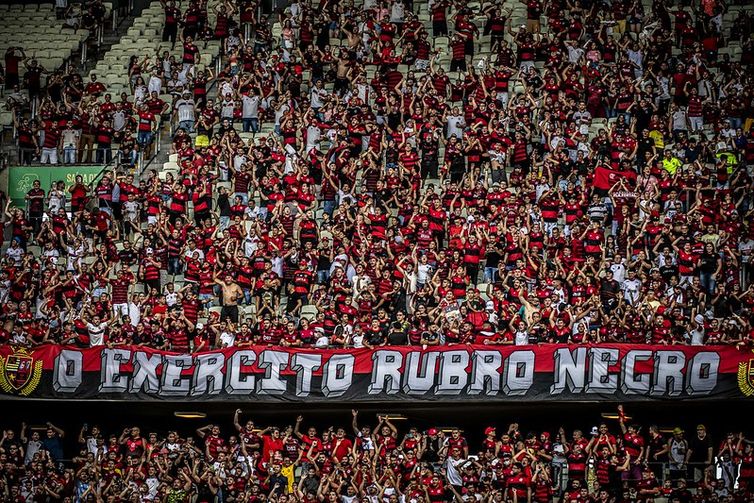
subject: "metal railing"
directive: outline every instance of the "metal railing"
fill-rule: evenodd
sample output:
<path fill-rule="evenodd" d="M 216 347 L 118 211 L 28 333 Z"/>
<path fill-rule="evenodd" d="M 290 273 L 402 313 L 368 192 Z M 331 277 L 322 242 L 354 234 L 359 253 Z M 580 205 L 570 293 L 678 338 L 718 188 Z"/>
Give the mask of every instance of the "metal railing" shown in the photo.
<path fill-rule="evenodd" d="M 711 464 L 700 462 L 691 462 L 678 464 L 667 461 L 655 461 L 642 463 L 637 466 L 641 469 L 648 467 L 653 473 L 660 487 L 668 480 L 675 485 L 681 479 L 685 480 L 690 488 L 696 487 L 700 483 L 704 482 L 706 476 L 715 480 L 723 480 L 724 485 L 731 491 L 738 488 L 741 464 L 715 457 Z M 553 480 L 559 492 L 564 492 L 569 488 L 572 481 L 576 479 L 569 471 L 567 463 L 554 463 L 550 464 L 553 468 Z M 591 489 L 598 483 L 598 475 L 593 457 L 587 461 L 584 477 L 577 477 Z M 620 480 L 630 484 L 642 480 L 641 476 L 633 477 L 630 469 L 620 473 Z"/>

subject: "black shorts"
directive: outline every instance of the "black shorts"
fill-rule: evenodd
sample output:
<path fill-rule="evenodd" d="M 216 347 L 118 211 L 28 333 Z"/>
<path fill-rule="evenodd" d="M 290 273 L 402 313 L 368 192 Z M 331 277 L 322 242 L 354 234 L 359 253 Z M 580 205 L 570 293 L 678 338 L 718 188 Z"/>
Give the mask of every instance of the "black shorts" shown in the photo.
<path fill-rule="evenodd" d="M 467 67 L 465 59 L 458 60 L 454 59 L 450 61 L 450 70 L 451 72 L 460 71 L 466 71 Z"/>
<path fill-rule="evenodd" d="M 222 307 L 221 312 L 220 321 L 222 322 L 229 319 L 235 323 L 238 323 L 239 314 L 238 305 L 227 305 Z"/>

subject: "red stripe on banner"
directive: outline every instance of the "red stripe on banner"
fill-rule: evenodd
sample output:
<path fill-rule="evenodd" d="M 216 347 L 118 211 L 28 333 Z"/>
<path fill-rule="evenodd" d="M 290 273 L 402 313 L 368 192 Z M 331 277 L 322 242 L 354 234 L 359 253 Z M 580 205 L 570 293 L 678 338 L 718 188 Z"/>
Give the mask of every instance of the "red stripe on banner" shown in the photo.
<path fill-rule="evenodd" d="M 568 345 L 547 344 L 534 346 L 455 345 L 424 349 L 406 346 L 369 349 L 308 350 L 263 346 L 224 349 L 187 355 L 131 346 L 85 348 L 46 346 L 29 349 L 0 345 L 0 391 L 10 395 L 33 398 L 52 398 L 142 400 L 187 398 L 193 400 L 322 401 L 477 400 L 585 400 L 710 399 L 754 397 L 754 354 L 728 346 L 684 346 L 603 344 L 595 345 Z"/>
<path fill-rule="evenodd" d="M 389 346 L 371 349 L 294 349 L 283 347 L 261 346 L 252 346 L 241 348 L 227 348 L 210 351 L 192 353 L 190 357 L 223 353 L 227 359 L 239 350 L 249 350 L 258 355 L 267 350 L 273 350 L 293 355 L 321 355 L 323 365 L 333 356 L 347 354 L 355 357 L 354 371 L 358 374 L 371 373 L 374 354 L 380 351 L 396 351 L 404 356 L 410 353 L 426 354 L 435 352 L 464 351 L 470 354 L 477 352 L 491 352 L 498 353 L 506 359 L 512 352 L 526 350 L 535 352 L 535 373 L 549 373 L 555 369 L 555 355 L 557 351 L 567 349 L 572 352 L 580 349 L 617 349 L 619 353 L 619 363 L 608 366 L 612 370 L 620 367 L 626 354 L 632 351 L 680 351 L 688 359 L 701 352 L 714 352 L 720 356 L 719 373 L 738 373 L 740 363 L 754 359 L 754 352 L 739 350 L 732 346 L 682 346 L 619 344 L 588 344 L 578 345 L 556 344 L 514 346 L 463 345 L 439 346 L 426 349 L 410 346 Z M 5 345 L 0 347 L 0 356 L 6 357 L 22 351 L 36 361 L 43 361 L 43 370 L 53 370 L 55 358 L 63 351 L 74 351 L 83 354 L 83 371 L 88 372 L 100 371 L 103 347 L 83 348 L 69 346 L 47 345 L 26 349 Z M 117 346 L 116 349 L 128 350 L 132 353 L 141 352 L 151 355 L 177 356 L 181 353 L 156 350 L 139 346 Z M 638 372 L 647 373 L 652 371 L 654 364 L 652 360 L 638 359 L 634 367 Z M 121 363 L 121 368 L 125 373 L 133 370 L 132 361 Z M 253 372 L 263 372 L 258 363 L 244 367 Z M 286 369 L 281 372 L 282 375 L 295 375 L 294 371 Z M 314 371 L 314 375 L 321 375 L 321 371 Z M 190 373 L 190 368 L 184 372 Z"/>

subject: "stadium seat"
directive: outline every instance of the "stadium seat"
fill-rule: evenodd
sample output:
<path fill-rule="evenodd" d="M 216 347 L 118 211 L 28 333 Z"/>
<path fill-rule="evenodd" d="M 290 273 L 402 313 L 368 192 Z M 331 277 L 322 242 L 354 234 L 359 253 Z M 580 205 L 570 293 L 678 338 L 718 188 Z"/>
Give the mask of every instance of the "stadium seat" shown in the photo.
<path fill-rule="evenodd" d="M 318 313 L 318 310 L 316 306 L 310 304 L 302 306 L 300 314 L 301 317 L 310 320 L 310 321 L 315 319 Z"/>

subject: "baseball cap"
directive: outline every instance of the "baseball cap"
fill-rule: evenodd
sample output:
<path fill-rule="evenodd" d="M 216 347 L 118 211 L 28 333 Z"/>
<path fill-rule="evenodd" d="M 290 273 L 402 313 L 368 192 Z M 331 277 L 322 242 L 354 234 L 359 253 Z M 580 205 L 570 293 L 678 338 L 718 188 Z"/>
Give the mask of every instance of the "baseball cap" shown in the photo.
<path fill-rule="evenodd" d="M 438 432 L 439 431 L 435 428 L 431 428 L 427 430 L 427 434 L 431 436 L 434 435 L 436 435 Z"/>
<path fill-rule="evenodd" d="M 673 430 L 673 434 L 679 434 L 683 433 L 683 430 L 679 427 L 675 427 Z"/>
<path fill-rule="evenodd" d="M 491 435 L 495 433 L 496 429 L 496 428 L 491 426 L 486 428 L 485 427 L 484 434 L 487 435 Z"/>

